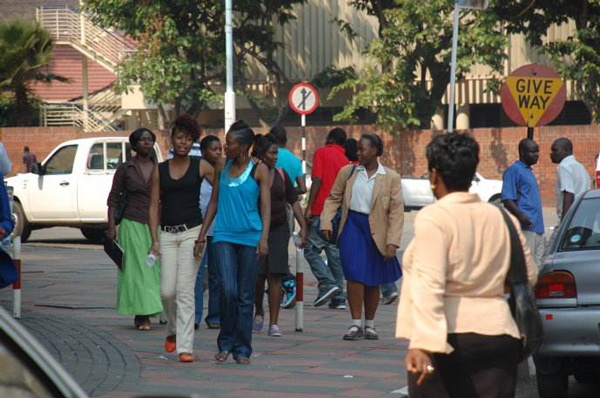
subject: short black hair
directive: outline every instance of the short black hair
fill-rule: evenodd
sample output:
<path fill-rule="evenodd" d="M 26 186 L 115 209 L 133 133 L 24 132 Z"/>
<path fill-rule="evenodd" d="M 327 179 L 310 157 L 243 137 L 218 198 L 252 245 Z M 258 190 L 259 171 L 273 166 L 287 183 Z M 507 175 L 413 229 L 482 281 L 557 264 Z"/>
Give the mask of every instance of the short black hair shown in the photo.
<path fill-rule="evenodd" d="M 259 159 L 263 159 L 267 151 L 274 145 L 278 145 L 278 142 L 275 141 L 273 137 L 268 134 L 266 135 L 259 135 L 261 134 L 255 136 L 254 143 L 253 151 L 252 152 L 252 156 Z"/>
<path fill-rule="evenodd" d="M 331 141 L 335 143 L 335 144 L 342 145 L 344 144 L 347 138 L 346 132 L 341 128 L 337 127 L 331 129 L 328 134 L 327 137 L 327 141 Z"/>
<path fill-rule="evenodd" d="M 274 140 L 278 143 L 282 145 L 286 145 L 288 140 L 287 139 L 287 133 L 284 127 L 279 125 L 276 125 L 271 128 L 268 134 L 268 135 L 272 136 Z"/>
<path fill-rule="evenodd" d="M 375 134 L 364 134 L 361 136 L 361 140 L 364 139 L 369 141 L 371 145 L 372 146 L 377 148 L 377 156 L 382 156 L 383 154 L 383 149 L 384 147 L 382 139 L 377 135 Z"/>
<path fill-rule="evenodd" d="M 206 135 L 200 142 L 200 149 L 202 152 L 206 150 L 207 150 L 211 143 L 216 141 L 219 142 L 220 142 L 220 140 L 217 136 L 213 135 Z"/>
<path fill-rule="evenodd" d="M 556 139 L 553 144 L 564 150 L 568 153 L 571 154 L 573 153 L 573 145 L 570 139 L 569 139 L 565 137 L 561 137 L 561 138 Z"/>
<path fill-rule="evenodd" d="M 25 152 L 29 152 L 30 150 L 29 146 L 25 146 L 24 149 Z"/>
<path fill-rule="evenodd" d="M 156 142 L 156 135 L 150 130 L 146 128 L 138 128 L 131 133 L 129 137 L 129 141 L 132 149 L 137 151 L 136 148 L 137 144 L 141 138 L 144 133 L 147 132 L 152 136 L 153 142 Z"/>
<path fill-rule="evenodd" d="M 440 176 L 449 190 L 454 191 L 468 191 L 472 183 L 479 160 L 479 146 L 473 137 L 467 134 L 461 134 L 453 132 L 436 136 L 426 147 L 426 154 L 429 172 L 435 169 Z"/>
<path fill-rule="evenodd" d="M 191 116 L 187 114 L 182 114 L 175 119 L 171 132 L 171 136 L 177 131 L 183 132 L 190 135 L 194 142 L 198 140 L 200 136 L 200 129 L 196 119 Z"/>
<path fill-rule="evenodd" d="M 349 138 L 351 139 L 347 139 L 343 146 L 345 150 L 345 154 L 349 161 L 354 162 L 358 161 L 358 141 L 353 138 Z"/>

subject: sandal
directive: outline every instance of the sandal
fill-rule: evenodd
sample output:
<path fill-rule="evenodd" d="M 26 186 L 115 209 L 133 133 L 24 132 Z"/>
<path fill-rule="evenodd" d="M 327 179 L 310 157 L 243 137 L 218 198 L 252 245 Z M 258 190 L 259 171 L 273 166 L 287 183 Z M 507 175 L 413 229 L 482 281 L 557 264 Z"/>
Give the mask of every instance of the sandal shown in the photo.
<path fill-rule="evenodd" d="M 138 328 L 138 330 L 143 331 L 147 331 L 151 330 L 151 322 L 149 317 L 143 317 L 139 323 Z"/>
<path fill-rule="evenodd" d="M 246 357 L 240 357 L 236 358 L 236 363 L 240 365 L 250 365 L 251 361 L 250 358 Z"/>
<path fill-rule="evenodd" d="M 231 353 L 230 351 L 222 351 L 215 354 L 215 360 L 221 363 L 225 362 L 228 358 Z"/>

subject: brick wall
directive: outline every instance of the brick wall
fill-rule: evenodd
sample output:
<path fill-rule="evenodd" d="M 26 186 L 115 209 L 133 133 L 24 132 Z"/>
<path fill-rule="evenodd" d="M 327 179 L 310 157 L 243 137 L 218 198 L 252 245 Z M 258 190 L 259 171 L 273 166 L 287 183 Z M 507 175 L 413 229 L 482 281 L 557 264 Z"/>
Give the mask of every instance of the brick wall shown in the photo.
<path fill-rule="evenodd" d="M 576 158 L 587 168 L 592 177 L 595 173 L 595 157 L 600 149 L 600 125 L 588 126 L 555 126 L 536 129 L 535 138 L 540 145 L 540 160 L 538 165 L 534 166 L 534 171 L 538 179 L 545 204 L 555 205 L 556 165 L 552 164 L 549 157 L 551 143 L 558 137 L 568 137 L 573 141 Z M 398 170 L 403 176 L 424 176 L 427 172 L 427 163 L 425 157 L 425 147 L 430 141 L 432 137 L 443 132 L 427 130 L 406 131 L 396 136 L 385 133 L 373 126 L 342 126 L 350 137 L 359 138 L 361 134 L 371 132 L 380 133 L 385 143 L 383 163 Z M 23 172 L 22 158 L 23 146 L 28 145 L 40 161 L 61 142 L 73 139 L 97 136 L 128 136 L 130 131 L 111 133 L 85 133 L 75 127 L 29 127 L 27 128 L 0 128 L 0 139 L 6 147 L 9 156 L 13 163 L 13 172 Z M 520 139 L 525 138 L 526 132 L 524 128 L 504 128 L 502 129 L 475 129 L 468 131 L 476 138 L 481 148 L 481 161 L 478 170 L 485 178 L 501 179 L 503 171 L 518 158 L 517 146 Z M 316 148 L 323 146 L 329 127 L 307 127 L 307 151 L 309 160 Z M 301 152 L 301 129 L 297 127 L 288 127 L 288 148 L 300 156 Z M 162 152 L 166 154 L 171 145 L 168 132 L 157 132 L 158 142 Z M 224 138 L 221 130 L 207 129 L 202 134 L 214 134 Z M 266 129 L 256 128 L 255 133 L 267 133 Z"/>

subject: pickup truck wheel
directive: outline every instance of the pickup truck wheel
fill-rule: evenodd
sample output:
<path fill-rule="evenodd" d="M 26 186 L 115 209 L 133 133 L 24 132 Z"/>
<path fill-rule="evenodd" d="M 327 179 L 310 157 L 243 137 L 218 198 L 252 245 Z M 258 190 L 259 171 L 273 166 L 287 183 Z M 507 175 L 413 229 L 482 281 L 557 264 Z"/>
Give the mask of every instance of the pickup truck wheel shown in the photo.
<path fill-rule="evenodd" d="M 540 374 L 538 371 L 537 376 L 537 381 L 539 397 L 542 398 L 563 398 L 568 396 L 568 375 L 564 373 L 550 374 Z"/>
<path fill-rule="evenodd" d="M 103 229 L 85 228 L 81 228 L 81 231 L 85 238 L 95 243 L 102 243 L 104 240 L 105 236 L 105 232 Z"/>
<path fill-rule="evenodd" d="M 28 222 L 21 204 L 19 202 L 15 201 L 13 205 L 13 213 L 14 221 L 15 225 L 13 235 L 21 237 L 21 242 L 24 243 L 29 239 L 31 232 L 31 228 Z"/>

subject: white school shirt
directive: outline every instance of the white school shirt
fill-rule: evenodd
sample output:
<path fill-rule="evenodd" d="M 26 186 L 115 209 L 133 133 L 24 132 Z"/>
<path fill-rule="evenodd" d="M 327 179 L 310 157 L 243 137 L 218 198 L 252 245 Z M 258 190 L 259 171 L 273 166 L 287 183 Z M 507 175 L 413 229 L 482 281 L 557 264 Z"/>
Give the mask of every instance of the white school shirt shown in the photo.
<path fill-rule="evenodd" d="M 353 186 L 350 206 L 350 210 L 364 214 L 370 214 L 374 186 L 377 174 L 383 175 L 387 174 L 385 168 L 379 162 L 377 170 L 371 177 L 369 177 L 365 168 L 363 165 L 358 165 L 355 171 L 357 175 Z"/>
<path fill-rule="evenodd" d="M 576 199 L 591 188 L 591 182 L 589 174 L 583 165 L 577 161 L 573 155 L 569 155 L 560 162 L 557 169 L 557 213 L 560 220 L 562 214 L 564 191 L 574 194 L 575 198 Z"/>
<path fill-rule="evenodd" d="M 7 155 L 6 150 L 3 143 L 0 143 L 0 174 L 5 175 L 6 175 L 11 172 L 12 165 Z"/>
<path fill-rule="evenodd" d="M 204 220 L 207 210 L 212 194 L 212 186 L 208 180 L 204 178 L 201 185 L 200 196 L 200 205 L 201 213 Z M 214 226 L 214 220 L 213 222 L 207 231 L 207 236 L 213 236 Z"/>

